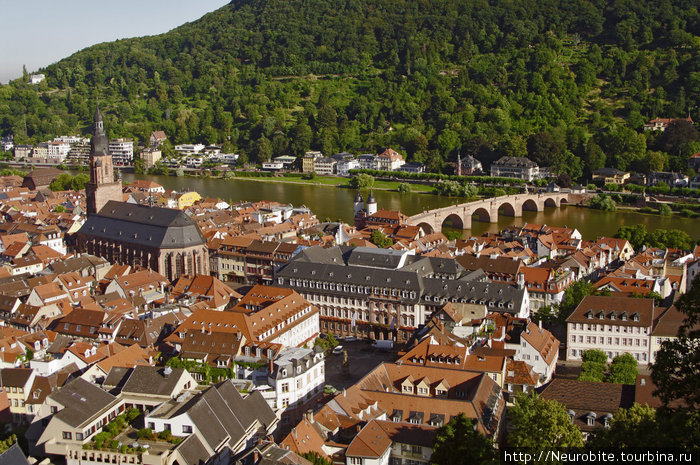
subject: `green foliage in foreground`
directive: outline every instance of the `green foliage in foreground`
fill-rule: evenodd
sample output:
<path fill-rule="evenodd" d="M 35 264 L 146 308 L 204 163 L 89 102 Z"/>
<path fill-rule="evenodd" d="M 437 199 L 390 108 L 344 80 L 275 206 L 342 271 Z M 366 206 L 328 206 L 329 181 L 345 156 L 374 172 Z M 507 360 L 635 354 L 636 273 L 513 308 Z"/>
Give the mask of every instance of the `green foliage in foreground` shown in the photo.
<path fill-rule="evenodd" d="M 431 457 L 431 463 L 437 465 L 478 465 L 494 463 L 495 453 L 491 439 L 487 438 L 477 430 L 474 420 L 467 418 L 464 413 L 460 413 L 443 426 L 438 429 L 433 445 L 433 453 Z"/>
<path fill-rule="evenodd" d="M 508 411 L 508 415 L 514 427 L 513 432 L 508 435 L 508 446 L 532 450 L 538 450 L 554 448 L 579 447 L 583 446 L 581 431 L 571 421 L 564 406 L 556 401 L 543 399 L 534 392 L 529 395 L 520 394 L 516 397 L 514 406 Z"/>

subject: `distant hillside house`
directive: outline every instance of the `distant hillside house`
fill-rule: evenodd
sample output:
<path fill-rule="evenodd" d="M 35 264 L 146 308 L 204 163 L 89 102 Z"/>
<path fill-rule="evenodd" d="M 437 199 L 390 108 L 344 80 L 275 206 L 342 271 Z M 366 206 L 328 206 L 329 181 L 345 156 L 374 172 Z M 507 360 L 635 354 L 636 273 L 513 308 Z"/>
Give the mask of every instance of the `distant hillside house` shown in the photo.
<path fill-rule="evenodd" d="M 39 73 L 37 74 L 32 74 L 30 77 L 30 83 L 33 84 L 38 84 L 44 80 L 45 78 L 45 74 Z"/>
<path fill-rule="evenodd" d="M 153 148 L 158 148 L 158 146 L 167 140 L 167 137 L 164 131 L 153 131 L 149 139 L 150 146 Z"/>
<path fill-rule="evenodd" d="M 605 167 L 597 170 L 593 173 L 593 180 L 602 180 L 606 184 L 615 184 L 622 185 L 630 178 L 631 174 L 628 172 L 626 172 L 612 168 Z"/>
<path fill-rule="evenodd" d="M 506 156 L 502 157 L 491 165 L 490 172 L 492 177 L 506 177 L 522 179 L 527 181 L 531 181 L 540 177 L 540 169 L 536 163 L 524 157 L 512 157 Z"/>
<path fill-rule="evenodd" d="M 683 121 L 687 121 L 693 123 L 693 119 L 689 116 L 686 118 L 657 118 L 650 121 L 644 125 L 644 130 L 647 131 L 655 130 L 663 132 L 673 123 Z"/>
<path fill-rule="evenodd" d="M 399 169 L 405 162 L 402 155 L 390 148 L 388 148 L 377 155 L 376 159 L 377 163 L 377 169 L 385 171 L 394 171 Z"/>
<path fill-rule="evenodd" d="M 483 172 L 483 168 L 481 162 L 469 154 L 468 156 L 464 158 L 458 157 L 457 168 L 457 175 L 462 175 L 467 176 L 471 175 L 480 174 Z"/>

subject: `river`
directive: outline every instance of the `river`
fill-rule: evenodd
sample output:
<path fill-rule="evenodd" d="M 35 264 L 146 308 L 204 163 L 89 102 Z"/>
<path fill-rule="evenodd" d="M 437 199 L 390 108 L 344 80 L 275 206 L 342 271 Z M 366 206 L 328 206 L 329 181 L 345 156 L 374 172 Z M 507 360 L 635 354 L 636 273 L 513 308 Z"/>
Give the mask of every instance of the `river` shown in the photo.
<path fill-rule="evenodd" d="M 352 224 L 353 215 L 352 204 L 355 192 L 351 189 L 280 182 L 265 182 L 249 180 L 240 178 L 229 180 L 166 176 L 136 175 L 123 172 L 124 181 L 129 182 L 137 178 L 155 181 L 166 188 L 179 191 L 194 190 L 204 197 L 218 197 L 228 202 L 269 200 L 309 207 L 320 220 L 340 220 Z M 500 217 L 498 223 L 486 223 L 474 221 L 472 229 L 465 232 L 465 237 L 491 232 L 496 232 L 506 226 L 515 224 L 519 225 L 526 222 L 559 226 L 576 227 L 586 240 L 604 235 L 611 236 L 623 225 L 644 224 L 648 230 L 661 229 L 679 229 L 688 233 L 696 240 L 700 239 L 700 220 L 674 216 L 664 217 L 625 211 L 607 212 L 571 206 L 560 208 L 548 208 L 541 212 L 523 211 L 523 218 Z M 384 191 L 374 191 L 380 209 L 399 210 L 409 216 L 420 212 L 461 202 L 460 199 L 433 195 Z"/>

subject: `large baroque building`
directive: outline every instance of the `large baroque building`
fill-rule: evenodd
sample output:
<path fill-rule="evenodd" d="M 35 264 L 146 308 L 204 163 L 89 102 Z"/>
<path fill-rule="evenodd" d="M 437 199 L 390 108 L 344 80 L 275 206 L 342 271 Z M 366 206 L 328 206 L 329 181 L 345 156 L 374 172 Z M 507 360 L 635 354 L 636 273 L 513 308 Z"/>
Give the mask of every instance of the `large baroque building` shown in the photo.
<path fill-rule="evenodd" d="M 473 304 L 485 305 L 490 312 L 508 313 L 523 318 L 529 317 L 529 299 L 527 288 L 493 282 L 481 271 L 468 272 L 453 259 L 416 256 L 409 252 L 390 249 L 354 248 L 341 246 L 325 249 L 316 246 L 301 251 L 276 273 L 273 283 L 278 286 L 292 288 L 320 309 L 321 331 L 334 333 L 340 336 L 354 336 L 403 342 L 409 339 L 414 330 L 427 321 L 431 314 L 449 301 L 454 305 Z"/>
<path fill-rule="evenodd" d="M 97 110 L 95 114 L 95 134 L 93 138 L 90 159 L 90 181 L 86 186 L 88 219 L 77 233 L 76 250 L 105 258 L 111 262 L 149 268 L 172 280 L 184 275 L 209 274 L 209 257 L 205 239 L 195 222 L 180 210 L 131 204 L 115 200 L 122 198 L 121 181 L 114 175 L 113 162 L 109 150 L 101 113 Z"/>

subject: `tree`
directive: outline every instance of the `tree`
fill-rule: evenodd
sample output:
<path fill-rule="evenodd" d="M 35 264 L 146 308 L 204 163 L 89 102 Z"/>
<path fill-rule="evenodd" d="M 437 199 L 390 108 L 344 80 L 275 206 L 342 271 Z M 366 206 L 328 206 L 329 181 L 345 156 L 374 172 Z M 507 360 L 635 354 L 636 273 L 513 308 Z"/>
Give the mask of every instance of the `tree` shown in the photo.
<path fill-rule="evenodd" d="M 603 382 L 605 379 L 605 371 L 607 363 L 607 354 L 601 350 L 595 349 L 585 350 L 582 356 L 583 363 L 582 361 L 581 371 L 578 379 L 584 381 Z"/>
<path fill-rule="evenodd" d="M 321 337 L 316 338 L 314 342 L 314 346 L 319 346 L 327 353 L 339 344 L 337 340 L 332 333 L 326 333 Z"/>
<path fill-rule="evenodd" d="M 642 224 L 636 224 L 632 226 L 624 226 L 620 227 L 614 237 L 619 238 L 625 239 L 630 242 L 631 246 L 636 250 L 640 250 L 642 246 L 646 243 L 647 232 L 646 227 Z"/>
<path fill-rule="evenodd" d="M 85 188 L 85 184 L 90 182 L 90 176 L 84 173 L 80 173 L 71 179 L 70 185 L 71 189 L 76 191 L 81 190 Z"/>
<path fill-rule="evenodd" d="M 351 188 L 356 189 L 368 189 L 372 188 L 374 184 L 375 178 L 369 174 L 361 173 L 351 178 L 349 184 Z"/>
<path fill-rule="evenodd" d="M 397 191 L 401 193 L 409 193 L 411 192 L 411 188 L 410 184 L 406 183 L 400 183 L 397 188 Z"/>
<path fill-rule="evenodd" d="M 62 213 L 66 211 L 65 207 L 62 205 L 56 205 L 58 206 L 54 207 L 53 212 L 60 213 Z"/>
<path fill-rule="evenodd" d="M 700 274 L 693 281 L 692 287 L 676 301 L 676 308 L 686 316 L 679 330 L 677 338 L 663 342 L 652 367 L 652 378 L 658 389 L 658 395 L 667 408 L 682 401 L 685 409 L 697 412 L 700 407 L 700 352 L 700 330 L 697 325 L 700 320 Z"/>
<path fill-rule="evenodd" d="M 634 385 L 636 381 L 636 377 L 638 373 L 637 362 L 631 354 L 627 353 L 623 353 L 615 357 L 610 367 L 610 376 L 608 380 L 609 382 L 619 384 L 627 384 Z"/>
<path fill-rule="evenodd" d="M 627 409 L 621 408 L 614 414 L 610 424 L 611 427 L 598 430 L 591 442 L 593 447 L 613 447 L 618 448 L 623 445 L 629 447 L 650 447 L 654 444 L 657 444 L 659 432 L 656 420 L 656 411 L 647 405 L 642 405 L 635 403 L 631 408 Z"/>
<path fill-rule="evenodd" d="M 301 454 L 303 458 L 309 461 L 314 465 L 333 465 L 333 461 L 322 456 L 314 451 Z"/>
<path fill-rule="evenodd" d="M 616 203 L 609 195 L 603 194 L 598 194 L 589 200 L 589 207 L 605 211 L 615 211 L 617 207 L 616 208 Z"/>
<path fill-rule="evenodd" d="M 134 174 L 140 175 L 145 173 L 145 164 L 144 160 L 139 157 L 134 159 Z"/>
<path fill-rule="evenodd" d="M 508 415 L 514 427 L 513 432 L 508 435 L 508 446 L 534 450 L 567 447 L 583 447 L 583 441 L 580 429 L 572 423 L 564 406 L 556 401 L 544 399 L 537 394 L 533 392 L 528 395 L 520 394 L 516 397 L 514 406 L 508 411 Z"/>
<path fill-rule="evenodd" d="M 527 145 L 528 157 L 540 166 L 549 165 L 552 160 L 556 160 L 561 155 L 565 148 L 564 144 L 556 139 L 549 132 L 541 132 L 530 136 L 527 141 Z"/>
<path fill-rule="evenodd" d="M 476 430 L 476 426 L 473 420 L 466 417 L 463 412 L 454 417 L 446 424 L 438 429 L 433 445 L 433 453 L 430 460 L 435 465 L 455 465 L 486 464 L 495 463 L 495 455 L 492 441 Z"/>
<path fill-rule="evenodd" d="M 659 215 L 664 216 L 670 216 L 672 213 L 671 207 L 667 204 L 660 204 L 658 208 L 658 211 Z"/>
<path fill-rule="evenodd" d="M 370 240 L 373 244 L 377 245 L 377 247 L 382 248 L 387 248 L 393 245 L 393 240 L 386 235 L 380 230 L 376 229 L 371 233 Z"/>
<path fill-rule="evenodd" d="M 592 294 L 593 290 L 593 284 L 586 281 L 577 281 L 567 288 L 560 304 L 559 305 L 559 315 L 560 321 L 565 320 L 570 315 L 583 299 L 585 297 Z"/>

